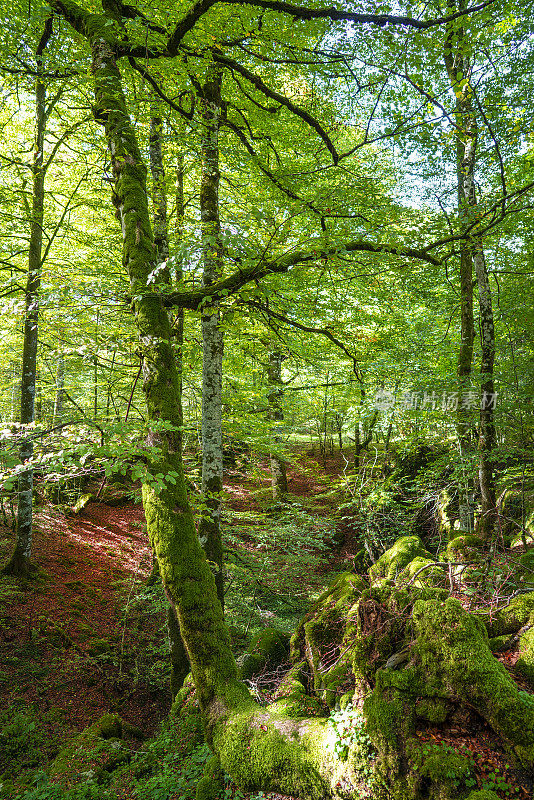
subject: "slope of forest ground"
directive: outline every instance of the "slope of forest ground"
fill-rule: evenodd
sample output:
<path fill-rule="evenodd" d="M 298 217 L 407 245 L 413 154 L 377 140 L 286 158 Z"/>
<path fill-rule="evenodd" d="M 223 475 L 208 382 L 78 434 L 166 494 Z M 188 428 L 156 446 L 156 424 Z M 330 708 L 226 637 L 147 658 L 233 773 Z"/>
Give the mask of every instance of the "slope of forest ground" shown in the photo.
<path fill-rule="evenodd" d="M 24 585 L 4 576 L 0 583 L 1 638 L 0 643 L 0 796 L 28 798 L 63 797 L 192 798 L 209 755 L 197 721 L 189 728 L 185 721 L 168 716 L 171 706 L 165 603 L 159 582 L 151 580 L 153 565 L 141 506 L 130 485 L 107 488 L 78 514 L 42 499 L 36 519 L 34 554 L 38 574 Z M 352 482 L 346 477 L 351 456 L 338 452 L 322 459 L 295 452 L 290 469 L 288 502 L 280 506 L 272 503 L 267 462 L 240 464 L 229 470 L 225 481 L 225 523 L 227 558 L 227 614 L 237 655 L 241 657 L 256 635 L 276 628 L 283 636 L 291 634 L 327 585 L 349 572 L 365 575 L 370 562 L 362 544 L 364 533 L 378 523 L 373 512 L 361 505 L 361 495 L 382 484 L 381 474 Z M 416 736 L 432 755 L 468 758 L 470 786 L 494 791 L 498 797 L 530 798 L 532 785 L 527 774 L 514 769 L 497 735 L 474 708 L 459 710 L 448 719 L 433 723 L 419 721 Z M 407 494 L 403 503 L 381 505 L 382 550 L 400 535 L 417 532 L 436 554 L 445 543 L 427 499 Z M 513 550 L 497 546 L 482 582 L 479 575 L 462 588 L 451 585 L 451 594 L 467 609 L 495 605 L 495 580 L 505 582 L 516 569 L 524 547 L 517 543 Z M 249 686 L 262 702 L 273 700 L 281 677 L 291 666 L 286 653 L 249 674 Z M 514 669 L 519 656 L 519 636 L 514 644 L 496 655 L 520 690 L 532 696 L 532 684 Z M 1 534 L 1 557 L 5 562 L 14 541 L 8 513 Z M 85 761 L 67 750 L 67 759 L 58 770 L 58 755 L 72 741 L 84 742 Z M 224 796 L 245 796 L 228 780 Z M 319 713 L 330 713 L 323 697 Z M 452 780 L 460 785 L 462 766 Z M 119 750 L 115 725 L 121 726 Z M 99 485 L 87 487 L 97 496 Z M 112 732 L 101 738 L 106 724 Z"/>

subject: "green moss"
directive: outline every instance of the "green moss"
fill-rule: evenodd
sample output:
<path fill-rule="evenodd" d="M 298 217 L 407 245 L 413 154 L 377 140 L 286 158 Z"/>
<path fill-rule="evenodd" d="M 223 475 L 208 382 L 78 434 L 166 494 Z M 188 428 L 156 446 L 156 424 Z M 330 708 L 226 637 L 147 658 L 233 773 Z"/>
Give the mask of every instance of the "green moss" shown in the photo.
<path fill-rule="evenodd" d="M 327 682 L 324 658 L 331 659 L 333 649 L 339 646 L 348 621 L 352 618 L 354 606 L 366 585 L 363 579 L 353 573 L 345 572 L 338 576 L 327 590 L 321 595 L 301 622 L 291 640 L 291 660 L 296 664 L 306 659 L 311 670 L 314 688 L 321 692 L 325 687 Z"/>
<path fill-rule="evenodd" d="M 470 792 L 466 800 L 500 800 L 500 797 L 494 792 L 490 790 L 478 790 Z"/>
<path fill-rule="evenodd" d="M 415 536 L 406 536 L 397 540 L 393 546 L 383 554 L 373 566 L 369 570 L 369 575 L 372 581 L 385 578 L 391 579 L 395 579 L 410 562 L 419 557 L 424 558 L 432 558 L 431 554 L 425 549 L 419 537 Z"/>
<path fill-rule="evenodd" d="M 390 656 L 403 650 L 406 644 L 406 625 L 409 620 L 411 608 L 414 601 L 414 589 L 398 588 L 391 586 L 374 586 L 362 593 L 361 599 L 351 613 L 341 649 L 348 648 L 352 658 L 352 667 L 357 683 L 372 682 L 377 669 L 384 666 Z M 416 592 L 429 592 L 432 597 L 437 590 L 425 589 Z"/>
<path fill-rule="evenodd" d="M 414 586 L 420 588 L 427 586 L 443 587 L 447 579 L 443 569 L 435 565 L 435 559 L 431 558 L 416 557 L 403 569 L 398 578 L 398 582 L 403 583 L 409 583 Z M 413 579 L 416 574 L 417 576 L 414 581 Z"/>
<path fill-rule="evenodd" d="M 527 679 L 534 688 L 534 613 L 530 619 L 532 626 L 521 635 L 520 640 L 520 654 L 516 664 L 516 668 L 517 672 Z"/>
<path fill-rule="evenodd" d="M 358 551 L 354 557 L 353 561 L 353 565 L 355 570 L 360 573 L 365 571 L 371 566 L 371 562 L 368 554 L 366 550 L 363 548 Z"/>
<path fill-rule="evenodd" d="M 484 544 L 483 540 L 479 537 L 469 534 L 457 536 L 450 541 L 446 549 L 446 554 L 449 561 L 471 561 L 480 558 L 483 554 L 481 550 Z"/>
<path fill-rule="evenodd" d="M 480 620 L 465 611 L 457 600 L 449 599 L 441 603 L 434 600 L 416 603 L 413 613 L 414 626 L 417 639 L 414 648 L 414 653 L 426 676 L 445 687 L 459 700 L 477 708 L 525 767 L 530 768 L 534 767 L 534 698 L 526 693 L 519 691 L 503 666 L 493 656 L 489 648 L 487 633 Z"/>
<path fill-rule="evenodd" d="M 307 740 L 299 736 L 298 723 L 291 723 L 283 718 L 278 719 L 266 714 L 263 718 L 250 713 L 235 714 L 224 727 L 215 732 L 214 740 L 222 767 L 245 792 L 260 789 L 264 791 L 278 791 L 282 793 L 319 799 L 328 794 L 327 783 L 318 770 L 318 758 L 312 743 L 320 750 L 324 744 L 326 721 L 317 720 L 314 728 L 309 720 L 306 724 Z"/>
<path fill-rule="evenodd" d="M 434 724 L 441 724 L 445 721 L 452 708 L 451 704 L 445 700 L 440 698 L 433 697 L 431 698 L 422 698 L 417 700 L 415 709 L 417 717 Z"/>
<path fill-rule="evenodd" d="M 419 768 L 421 777 L 428 777 L 435 783 L 449 783 L 455 786 L 469 777 L 472 767 L 472 761 L 466 757 L 456 753 L 447 753 L 437 752 L 424 759 Z"/>
<path fill-rule="evenodd" d="M 407 757 L 407 743 L 415 733 L 415 700 L 421 690 L 421 682 L 416 670 L 409 668 L 399 671 L 389 670 L 377 670 L 374 690 L 364 701 L 363 710 L 367 720 L 367 731 L 379 755 L 377 771 L 386 783 L 388 797 L 409 798 L 410 794 L 405 780 Z"/>
<path fill-rule="evenodd" d="M 196 800 L 214 800 L 221 795 L 224 790 L 224 773 L 220 765 L 218 758 L 214 756 L 207 763 L 205 767 L 203 776 L 197 785 L 195 794 Z"/>
<path fill-rule="evenodd" d="M 53 761 L 49 769 L 49 776 L 55 782 L 66 787 L 79 783 L 100 782 L 105 774 L 109 774 L 128 759 L 128 754 L 119 741 L 123 737 L 122 722 L 119 716 L 114 714 L 106 714 L 99 720 L 79 734 L 64 747 Z"/>
<path fill-rule="evenodd" d="M 281 632 L 273 628 L 265 628 L 254 637 L 243 659 L 241 667 L 241 674 L 242 678 L 249 678 L 267 668 L 274 668 L 288 658 L 289 650 L 289 640 L 287 636 Z"/>
<path fill-rule="evenodd" d="M 504 635 L 500 636 L 489 638 L 488 645 L 493 653 L 501 651 L 504 647 L 509 641 L 510 637 L 509 635 Z"/>
<path fill-rule="evenodd" d="M 531 615 L 534 611 L 534 592 L 529 592 L 515 597 L 503 608 L 499 610 L 486 612 L 477 616 L 483 621 L 491 638 L 517 632 L 527 623 Z"/>

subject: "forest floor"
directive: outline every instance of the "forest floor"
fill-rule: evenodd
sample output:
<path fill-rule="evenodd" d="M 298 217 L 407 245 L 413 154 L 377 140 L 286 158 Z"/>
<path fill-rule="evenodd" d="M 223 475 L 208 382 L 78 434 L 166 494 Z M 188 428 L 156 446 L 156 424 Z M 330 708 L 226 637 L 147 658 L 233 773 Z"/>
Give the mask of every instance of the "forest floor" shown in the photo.
<path fill-rule="evenodd" d="M 80 731 L 109 711 L 120 713 L 121 717 L 150 736 L 168 713 L 172 701 L 168 685 L 166 617 L 163 600 L 145 588 L 153 566 L 141 503 L 127 502 L 112 506 L 102 502 L 90 502 L 80 514 L 66 514 L 50 503 L 41 504 L 34 517 L 33 561 L 38 568 L 37 576 L 23 586 L 5 577 L 0 584 L 0 710 L 31 707 L 46 732 L 42 754 L 44 767 L 54 758 L 65 737 Z M 261 508 L 253 492 L 268 493 L 269 479 L 266 462 L 255 467 L 253 476 L 230 470 L 225 481 L 226 504 L 230 512 L 250 512 Z M 290 490 L 295 497 L 309 498 L 322 514 L 329 512 L 325 502 L 314 503 L 313 497 L 327 490 L 332 479 L 338 476 L 344 463 L 339 456 L 328 458 L 325 466 L 304 470 L 294 467 L 289 468 Z M 0 562 L 6 562 L 15 542 L 11 524 L 0 526 Z"/>
<path fill-rule="evenodd" d="M 0 584 L 0 709 L 31 708 L 45 733 L 40 751 L 40 766 L 46 768 L 68 736 L 83 729 L 111 710 L 150 737 L 167 714 L 171 704 L 166 656 L 166 620 L 163 598 L 146 586 L 152 570 L 152 556 L 146 534 L 142 506 L 130 501 L 115 506 L 91 501 L 79 515 L 65 514 L 47 502 L 36 513 L 33 558 L 38 568 L 38 576 L 23 587 L 5 577 Z M 496 737 L 475 714 L 446 728 L 438 726 L 420 732 L 421 739 L 471 751 L 483 775 L 495 775 L 494 787 L 499 794 L 499 779 L 507 791 L 501 797 L 531 797 L 510 771 Z M 244 547 L 258 547 L 258 529 L 265 525 L 267 538 L 272 534 L 268 526 L 269 502 L 269 475 L 266 463 L 259 462 L 251 470 L 229 470 L 225 482 L 225 505 L 229 522 L 235 525 L 235 536 Z M 305 519 L 332 520 L 340 501 L 332 488 L 343 476 L 347 461 L 338 451 L 324 461 L 303 455 L 288 468 L 289 490 L 296 514 L 306 514 Z M 351 568 L 355 554 L 361 547 L 349 526 L 341 530 L 341 545 L 311 566 L 309 592 L 315 597 L 328 582 L 330 575 Z M 0 560 L 5 561 L 13 545 L 14 534 L 8 525 L 0 528 Z M 301 566 L 286 564 L 287 601 L 290 605 Z M 500 659 L 512 674 L 517 653 L 509 652 Z M 261 601 L 255 589 L 252 600 L 261 619 Z M 274 614 L 266 611 L 264 624 L 270 624 Z M 247 536 L 253 526 L 256 539 Z M 306 596 L 295 608 L 305 606 Z"/>

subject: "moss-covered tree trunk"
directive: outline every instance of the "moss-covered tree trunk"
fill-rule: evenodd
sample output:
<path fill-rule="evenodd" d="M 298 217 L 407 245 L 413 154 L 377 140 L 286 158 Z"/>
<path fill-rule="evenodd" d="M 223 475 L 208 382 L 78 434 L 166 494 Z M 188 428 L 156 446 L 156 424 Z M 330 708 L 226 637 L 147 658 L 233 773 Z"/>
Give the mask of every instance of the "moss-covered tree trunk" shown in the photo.
<path fill-rule="evenodd" d="M 223 335 L 220 326 L 220 312 L 218 306 L 206 306 L 202 314 L 203 367 L 202 378 L 202 491 L 205 508 L 199 527 L 199 534 L 208 559 L 213 569 L 220 603 L 224 606 L 223 556 L 221 534 L 221 502 L 220 497 L 223 485 L 222 414 Z M 221 276 L 222 270 L 219 207 L 219 134 L 221 107 L 222 68 L 212 63 L 202 91 L 202 119 L 200 208 L 203 260 L 203 286 L 209 286 Z"/>
<path fill-rule="evenodd" d="M 162 265 L 169 258 L 169 245 L 165 172 L 163 157 L 163 122 L 158 105 L 154 102 L 151 109 L 149 143 L 150 168 L 152 177 L 152 193 L 154 240 L 157 262 Z"/>
<path fill-rule="evenodd" d="M 474 259 L 478 288 L 481 346 L 481 398 L 478 448 L 479 454 L 479 481 L 481 496 L 481 516 L 478 526 L 478 532 L 487 540 L 492 536 L 497 518 L 495 480 L 492 458 L 492 453 L 495 443 L 495 434 L 494 411 L 496 398 L 494 381 L 495 335 L 492 301 L 492 294 L 483 250 L 480 246 Z"/>
<path fill-rule="evenodd" d="M 460 388 L 457 424 L 462 460 L 470 462 L 471 445 L 469 404 L 466 400 L 472 366 L 474 334 L 473 307 L 473 267 L 477 281 L 481 347 L 481 384 L 479 442 L 479 481 L 482 514 L 478 527 L 484 538 L 490 538 L 494 526 L 496 510 L 495 486 L 491 457 L 495 436 L 493 412 L 495 397 L 493 375 L 495 341 L 491 289 L 488 278 L 483 243 L 476 230 L 478 203 L 475 182 L 475 173 L 478 139 L 477 118 L 473 103 L 473 89 L 470 82 L 471 69 L 470 44 L 461 25 L 452 23 L 447 30 L 444 51 L 445 66 L 456 98 L 456 120 L 457 174 L 459 211 L 463 227 L 472 231 L 462 247 L 460 263 L 461 319 L 461 341 L 458 360 L 458 373 Z M 460 523 L 469 532 L 472 527 L 472 515 L 469 480 L 460 489 Z M 466 10 L 465 0 L 449 0 L 450 11 Z"/>
<path fill-rule="evenodd" d="M 170 271 L 167 267 L 167 261 L 170 255 L 165 172 L 163 153 L 163 122 L 158 105 L 155 101 L 151 109 L 149 144 L 149 157 L 152 180 L 152 209 L 156 268 L 162 282 L 170 283 L 171 279 Z M 173 697 L 176 695 L 189 671 L 189 663 L 184 645 L 181 637 L 179 624 L 174 606 L 170 602 L 167 614 L 167 625 L 171 663 L 171 671 L 170 686 Z M 181 357 L 181 341 L 176 345 L 176 334 L 174 338 L 175 360 L 178 375 L 177 386 L 177 409 L 180 420 L 182 419 L 181 388 L 181 374 L 182 370 Z M 179 428 L 175 431 L 177 449 L 181 450 L 181 432 Z M 181 186 L 182 197 L 177 197 L 180 213 L 183 213 L 183 182 Z"/>
<path fill-rule="evenodd" d="M 473 445 L 471 431 L 473 422 L 469 394 L 471 379 L 474 339 L 473 295 L 473 257 L 470 242 L 466 240 L 461 246 L 459 266 L 460 302 L 460 342 L 457 365 L 458 385 L 458 405 L 456 423 L 462 475 L 459 487 L 459 516 L 461 529 L 471 533 L 474 526 L 472 496 L 473 483 L 469 472 L 473 454 Z M 467 76 L 470 71 L 470 59 L 464 47 L 462 28 L 448 27 L 444 47 L 444 62 L 452 89 L 455 93 L 456 147 L 456 169 L 458 212 L 465 228 L 468 224 L 468 206 L 477 200 L 468 193 L 473 180 L 476 149 L 477 127 L 470 97 L 459 89 L 458 75 Z M 456 10 L 456 0 L 451 0 L 450 8 Z M 464 0 L 459 0 L 461 7 L 465 5 Z"/>
<path fill-rule="evenodd" d="M 207 737 L 225 770 L 244 788 L 278 790 L 320 798 L 329 793 L 333 760 L 326 745 L 328 733 L 325 720 L 293 720 L 257 705 L 246 687 L 240 682 L 213 576 L 199 541 L 186 494 L 180 449 L 177 445 L 177 431 L 181 422 L 178 409 L 179 379 L 171 343 L 171 325 L 161 295 L 147 289 L 149 276 L 153 273 L 156 258 L 147 199 L 145 168 L 127 108 L 115 57 L 113 35 L 104 15 L 90 15 L 66 0 L 53 0 L 54 7 L 63 12 L 71 24 L 88 39 L 92 51 L 96 116 L 104 125 L 115 180 L 113 198 L 123 235 L 123 260 L 129 276 L 133 308 L 143 360 L 143 386 L 148 412 L 148 434 L 152 447 L 150 470 L 153 478 L 143 485 L 143 499 L 148 531 L 158 562 L 166 594 L 176 612 L 204 718 Z"/>
<path fill-rule="evenodd" d="M 275 448 L 280 448 L 281 440 L 279 427 L 276 423 L 283 421 L 284 417 L 282 404 L 283 398 L 283 385 L 281 369 L 282 362 L 284 357 L 279 350 L 273 350 L 269 352 L 267 374 L 269 384 L 268 397 L 269 408 L 268 417 L 273 422 L 272 441 Z M 287 493 L 288 489 L 286 463 L 274 448 L 270 454 L 270 461 L 271 477 L 273 500 L 280 501 Z"/>
<path fill-rule="evenodd" d="M 37 352 L 38 342 L 39 293 L 41 280 L 45 184 L 44 145 L 47 116 L 46 103 L 46 84 L 43 75 L 42 55 L 52 34 L 52 20 L 48 19 L 36 51 L 35 111 L 35 132 L 34 155 L 32 167 L 32 200 L 28 262 L 28 270 L 25 291 L 25 306 L 21 388 L 20 419 L 22 426 L 28 426 L 34 422 L 35 410 Z M 28 428 L 24 428 L 19 452 L 21 463 L 28 466 L 18 476 L 18 500 L 16 542 L 13 554 L 4 569 L 4 573 L 24 577 L 32 570 L 31 560 L 33 529 L 32 501 L 33 497 L 33 468 L 31 464 L 33 453 L 33 442 Z"/>
<path fill-rule="evenodd" d="M 148 412 L 148 438 L 152 448 L 150 463 L 151 478 L 143 487 L 143 500 L 149 535 L 158 561 L 166 593 L 176 612 L 202 706 L 207 714 L 214 700 L 237 684 L 236 669 L 220 604 L 217 600 L 214 580 L 199 543 L 190 507 L 187 500 L 179 439 L 181 420 L 179 397 L 179 376 L 173 352 L 171 324 L 161 296 L 147 289 L 156 261 L 156 256 L 147 200 L 146 173 L 133 126 L 128 113 L 114 51 L 112 33 L 108 33 L 105 16 L 87 14 L 69 4 L 68 20 L 88 38 L 92 50 L 96 117 L 104 123 L 115 181 L 113 198 L 123 235 L 123 260 L 129 276 L 133 307 L 143 361 L 143 386 Z"/>

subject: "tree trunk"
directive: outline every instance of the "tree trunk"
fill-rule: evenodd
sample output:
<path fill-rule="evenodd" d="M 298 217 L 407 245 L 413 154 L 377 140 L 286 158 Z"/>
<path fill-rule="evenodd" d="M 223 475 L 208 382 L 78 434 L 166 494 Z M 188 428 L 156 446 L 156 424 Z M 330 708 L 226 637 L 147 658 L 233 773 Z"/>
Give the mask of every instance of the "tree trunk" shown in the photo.
<path fill-rule="evenodd" d="M 471 432 L 472 424 L 472 412 L 468 401 L 471 379 L 474 339 L 473 294 L 473 258 L 469 241 L 464 241 L 461 247 L 459 270 L 460 288 L 460 342 L 457 365 L 458 387 L 458 402 L 456 425 L 460 454 L 460 465 L 463 474 L 458 488 L 460 528 L 471 533 L 474 525 L 472 495 L 472 482 L 470 471 L 473 449 Z M 469 59 L 461 47 L 462 29 L 455 33 L 449 30 L 445 41 L 444 60 L 449 79 L 456 96 L 455 118 L 458 127 L 456 134 L 456 165 L 458 212 L 465 226 L 467 222 L 467 209 L 471 199 L 466 194 L 467 182 L 473 179 L 475 160 L 477 128 L 471 102 L 463 93 L 458 91 L 458 73 L 468 76 L 470 68 Z"/>
<path fill-rule="evenodd" d="M 495 480 L 491 458 L 495 440 L 494 408 L 496 396 L 493 375 L 495 352 L 495 336 L 492 306 L 492 295 L 483 250 L 481 246 L 474 255 L 475 270 L 477 278 L 480 320 L 481 352 L 481 394 L 479 440 L 478 444 L 479 456 L 479 481 L 481 496 L 481 517 L 478 524 L 478 531 L 487 541 L 492 536 L 497 518 Z"/>
<path fill-rule="evenodd" d="M 282 386 L 281 366 L 283 359 L 282 353 L 277 350 L 269 352 L 268 370 L 267 370 L 269 386 L 268 397 L 269 408 L 268 417 L 273 422 L 280 422 L 284 418 L 282 406 L 283 393 Z M 270 454 L 270 463 L 273 500 L 279 502 L 288 492 L 286 462 L 273 450 Z M 273 427 L 272 440 L 275 447 L 280 446 L 281 438 L 277 430 L 278 426 L 275 423 Z"/>
<path fill-rule="evenodd" d="M 54 404 L 53 419 L 53 424 L 61 424 L 63 417 L 63 405 L 65 382 L 64 383 L 65 375 L 65 366 L 63 353 L 59 350 L 56 375 L 56 395 Z"/>
<path fill-rule="evenodd" d="M 362 380 L 360 383 L 360 393 L 358 413 L 355 428 L 354 466 L 357 473 L 361 467 L 360 461 L 362 452 L 368 448 L 372 440 L 373 431 L 378 419 L 378 412 L 376 409 L 366 431 L 364 430 L 361 415 L 361 411 L 365 401 L 366 391 Z"/>
<path fill-rule="evenodd" d="M 146 171 L 126 103 L 114 54 L 112 34 L 103 15 L 90 15 L 69 1 L 66 12 L 61 0 L 51 0 L 54 7 L 65 13 L 73 26 L 87 37 L 92 47 L 96 118 L 104 123 L 115 181 L 113 198 L 123 231 L 123 260 L 128 273 L 143 365 L 143 373 L 151 449 L 149 466 L 152 477 L 143 485 L 143 500 L 149 536 L 156 554 L 166 594 L 176 613 L 189 660 L 205 725 L 206 738 L 219 756 L 222 767 L 245 789 L 262 789 L 320 797 L 330 794 L 332 763 L 338 761 L 330 754 L 327 743 L 330 733 L 326 719 L 291 719 L 276 710 L 259 706 L 239 678 L 213 576 L 199 541 L 185 489 L 181 451 L 177 446 L 177 430 L 181 424 L 178 399 L 179 381 L 171 341 L 171 326 L 161 295 L 147 288 L 156 260 L 146 192 Z"/>
<path fill-rule="evenodd" d="M 153 223 L 154 231 L 154 241 L 157 263 L 161 264 L 167 260 L 169 256 L 167 205 L 164 167 L 162 149 L 162 137 L 163 123 L 156 103 L 154 103 L 151 112 L 149 142 L 149 155 L 152 178 Z"/>
<path fill-rule="evenodd" d="M 157 274 L 161 282 L 171 283 L 171 276 L 166 264 L 169 257 L 169 239 L 165 174 L 163 155 L 163 125 L 158 106 L 154 103 L 151 110 L 149 145 L 149 157 L 152 180 L 152 202 L 154 233 L 154 245 L 156 253 Z M 171 665 L 170 689 L 174 698 L 190 670 L 189 660 L 181 637 L 179 624 L 174 606 L 170 602 L 167 614 L 167 624 Z M 181 376 L 182 372 L 181 353 L 183 325 L 178 328 L 178 343 L 175 330 L 174 342 L 178 345 L 175 349 L 175 360 L 178 381 L 177 396 L 178 414 L 182 418 L 182 408 L 181 403 L 182 389 Z M 177 213 L 183 216 L 183 180 L 177 184 Z M 181 430 L 176 430 L 176 446 L 181 452 L 182 446 Z M 183 311 L 180 316 L 180 321 L 183 322 Z"/>
<path fill-rule="evenodd" d="M 36 51 L 37 76 L 35 86 L 35 109 L 36 113 L 34 158 L 32 168 L 32 207 L 25 302 L 24 335 L 22 365 L 20 421 L 23 426 L 29 426 L 35 420 L 36 371 L 38 338 L 39 292 L 41 279 L 42 257 L 42 234 L 44 214 L 44 186 L 45 172 L 43 151 L 47 116 L 46 105 L 46 86 L 42 73 L 42 54 L 52 34 L 52 18 L 45 23 L 45 28 Z M 31 464 L 33 453 L 33 441 L 24 427 L 20 450 L 20 461 L 28 466 L 18 477 L 18 502 L 16 540 L 15 548 L 10 560 L 2 572 L 24 577 L 32 570 L 31 560 L 33 524 L 32 513 L 33 485 L 33 468 Z"/>
<path fill-rule="evenodd" d="M 460 526 L 470 532 L 473 528 L 473 511 L 470 480 L 468 473 L 472 450 L 470 430 L 471 416 L 467 400 L 472 366 L 474 334 L 473 307 L 473 265 L 477 279 L 480 319 L 481 355 L 481 387 L 479 448 L 479 481 L 482 510 L 479 531 L 486 538 L 491 537 L 496 513 L 495 485 L 491 460 L 491 453 L 495 439 L 493 408 L 495 399 L 493 377 L 495 342 L 491 292 L 489 284 L 482 242 L 475 229 L 462 247 L 460 262 L 461 322 L 461 341 L 458 358 L 459 397 L 457 417 L 457 427 L 461 459 L 466 475 L 460 487 Z M 474 179 L 478 139 L 477 119 L 472 100 L 472 89 L 470 83 L 471 64 L 463 27 L 450 26 L 447 31 L 444 50 L 444 60 L 450 82 L 456 97 L 456 125 L 458 202 L 461 221 L 465 228 L 476 222 L 478 204 Z M 450 11 L 466 10 L 465 0 L 449 0 Z"/>
<path fill-rule="evenodd" d="M 216 306 L 203 308 L 202 319 L 203 361 L 202 386 L 202 493 L 205 506 L 199 526 L 199 535 L 214 574 L 219 600 L 224 607 L 223 557 L 220 525 L 221 505 L 220 496 L 223 485 L 222 419 L 222 380 L 223 336 L 220 326 L 220 312 Z M 201 145 L 202 161 L 200 196 L 203 260 L 203 285 L 208 286 L 218 279 L 222 273 L 219 208 L 219 130 L 220 122 L 222 71 L 217 65 L 211 64 L 203 90 L 202 109 L 203 132 Z"/>

